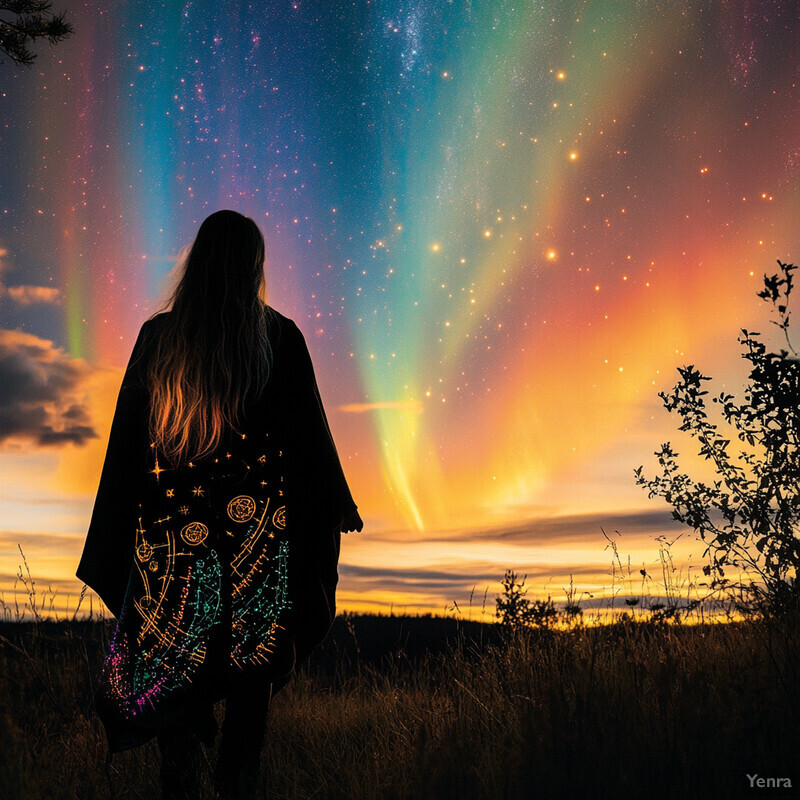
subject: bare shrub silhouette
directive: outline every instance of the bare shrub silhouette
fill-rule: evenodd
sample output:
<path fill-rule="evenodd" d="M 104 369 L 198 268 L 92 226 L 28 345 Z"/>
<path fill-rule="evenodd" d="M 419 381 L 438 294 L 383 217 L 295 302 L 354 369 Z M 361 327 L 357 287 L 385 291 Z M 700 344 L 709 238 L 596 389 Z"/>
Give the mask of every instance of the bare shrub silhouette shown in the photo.
<path fill-rule="evenodd" d="M 771 321 L 783 332 L 789 350 L 769 351 L 760 334 L 743 329 L 738 341 L 746 348 L 741 356 L 753 365 L 741 404 L 731 394 L 721 393 L 711 401 L 720 405 L 725 422 L 733 428 L 739 440 L 748 446 L 734 456 L 728 451 L 732 439 L 724 437 L 709 417 L 702 383 L 711 380 L 692 365 L 677 368 L 682 380 L 669 393 L 659 392 L 666 409 L 682 417 L 681 431 L 686 431 L 701 444 L 699 455 L 713 461 L 718 479 L 708 486 L 679 471 L 675 452 L 668 441 L 655 454 L 663 473 L 648 481 L 642 474 L 642 465 L 634 470 L 638 484 L 648 491 L 648 497 L 663 497 L 673 508 L 672 517 L 694 529 L 705 543 L 709 562 L 704 568 L 714 590 L 737 591 L 743 600 L 739 610 L 771 614 L 798 608 L 797 570 L 800 565 L 800 542 L 797 535 L 800 518 L 800 362 L 789 338 L 789 303 L 796 266 L 778 261 L 779 273 L 764 277 L 765 288 L 757 296 L 771 303 L 779 319 Z M 744 571 L 746 579 L 733 582 L 725 575 L 730 566 Z"/>

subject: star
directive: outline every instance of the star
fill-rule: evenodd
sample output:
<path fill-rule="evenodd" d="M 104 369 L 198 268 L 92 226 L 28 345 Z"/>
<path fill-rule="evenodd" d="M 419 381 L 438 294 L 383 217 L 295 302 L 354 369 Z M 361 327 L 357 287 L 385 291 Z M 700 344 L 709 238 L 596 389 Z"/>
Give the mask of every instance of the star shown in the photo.
<path fill-rule="evenodd" d="M 156 476 L 156 479 L 158 482 L 161 472 L 166 471 L 162 468 L 160 468 L 157 457 L 156 456 L 155 467 L 150 472 Z"/>
<path fill-rule="evenodd" d="M 204 496 L 204 490 L 201 486 L 197 486 L 192 489 L 192 494 L 197 497 Z"/>

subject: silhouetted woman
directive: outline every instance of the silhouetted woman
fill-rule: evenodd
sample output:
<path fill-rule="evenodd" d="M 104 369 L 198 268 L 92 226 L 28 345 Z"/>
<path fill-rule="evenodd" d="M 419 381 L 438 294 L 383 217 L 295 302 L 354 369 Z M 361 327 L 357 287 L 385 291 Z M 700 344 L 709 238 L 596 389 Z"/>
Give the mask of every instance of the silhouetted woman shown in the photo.
<path fill-rule="evenodd" d="M 226 697 L 226 710 L 216 770 L 217 786 L 225 797 L 255 797 L 270 699 L 325 636 L 334 618 L 340 531 L 361 530 L 362 523 L 344 477 L 317 388 L 307 347 L 297 326 L 265 303 L 264 238 L 254 221 L 232 211 L 220 211 L 205 219 L 189 252 L 168 312 L 152 316 L 142 327 L 122 383 L 78 577 L 95 590 L 118 620 L 103 666 L 96 704 L 113 754 L 157 737 L 162 755 L 161 781 L 165 797 L 199 797 L 200 742 L 210 746 L 217 731 L 212 703 Z"/>

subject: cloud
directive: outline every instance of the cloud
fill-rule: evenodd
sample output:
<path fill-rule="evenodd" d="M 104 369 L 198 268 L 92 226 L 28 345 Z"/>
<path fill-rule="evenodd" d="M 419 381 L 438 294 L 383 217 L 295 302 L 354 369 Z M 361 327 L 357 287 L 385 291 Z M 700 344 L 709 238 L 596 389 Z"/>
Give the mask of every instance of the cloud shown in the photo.
<path fill-rule="evenodd" d="M 438 569 L 421 567 L 412 569 L 353 565 L 342 562 L 339 566 L 339 571 L 344 583 L 351 583 L 363 592 L 370 589 L 428 594 L 445 591 L 449 594 L 457 592 L 468 593 L 475 587 L 481 588 L 493 584 L 500 584 L 505 569 L 493 564 L 471 565 L 468 571 Z M 572 566 L 561 564 L 541 563 L 530 569 L 519 570 L 527 575 L 526 586 L 535 586 L 535 582 L 568 579 L 571 574 L 575 577 L 592 578 L 609 570 L 606 562 Z"/>
<path fill-rule="evenodd" d="M 10 287 L 0 283 L 0 298 L 6 296 L 11 300 L 23 306 L 27 306 L 37 303 L 58 303 L 62 297 L 59 288 L 31 285 L 21 285 Z M 6 248 L 0 247 L 0 278 L 9 265 L 7 260 L 9 252 Z"/>
<path fill-rule="evenodd" d="M 61 294 L 59 288 L 28 285 L 19 285 L 5 288 L 5 291 L 10 298 L 21 305 L 26 306 L 36 303 L 55 303 L 60 300 Z"/>
<path fill-rule="evenodd" d="M 338 406 L 338 410 L 347 413 L 365 413 L 373 410 L 388 409 L 404 410 L 411 411 L 415 413 L 422 413 L 423 409 L 423 404 L 419 401 L 410 400 L 412 401 L 384 401 L 369 403 L 354 403 Z"/>
<path fill-rule="evenodd" d="M 426 590 L 449 587 L 455 585 L 470 585 L 480 582 L 497 582 L 503 577 L 489 568 L 483 570 L 463 572 L 421 567 L 412 569 L 384 567 L 374 567 L 348 564 L 343 562 L 339 566 L 340 575 L 356 578 L 361 582 L 372 582 L 382 587 L 410 589 L 414 587 Z"/>
<path fill-rule="evenodd" d="M 570 542 L 579 543 L 595 543 L 604 541 L 601 528 L 612 538 L 618 541 L 615 531 L 634 536 L 686 532 L 687 528 L 674 520 L 670 511 L 664 510 L 626 512 L 612 511 L 598 513 L 576 514 L 533 519 L 492 528 L 476 528 L 428 535 L 425 541 L 469 541 L 502 542 L 526 545 L 539 545 Z"/>
<path fill-rule="evenodd" d="M 0 554 L 13 559 L 21 559 L 19 548 L 21 547 L 27 558 L 31 552 L 42 553 L 54 553 L 60 555 L 68 548 L 76 552 L 80 550 L 85 538 L 84 534 L 61 534 L 35 531 L 7 530 L 0 530 Z"/>
<path fill-rule="evenodd" d="M 59 446 L 69 442 L 80 445 L 97 436 L 89 417 L 84 385 L 92 370 L 83 360 L 71 358 L 51 342 L 21 331 L 0 330 L 0 443 L 16 438 L 31 440 L 40 446 Z"/>

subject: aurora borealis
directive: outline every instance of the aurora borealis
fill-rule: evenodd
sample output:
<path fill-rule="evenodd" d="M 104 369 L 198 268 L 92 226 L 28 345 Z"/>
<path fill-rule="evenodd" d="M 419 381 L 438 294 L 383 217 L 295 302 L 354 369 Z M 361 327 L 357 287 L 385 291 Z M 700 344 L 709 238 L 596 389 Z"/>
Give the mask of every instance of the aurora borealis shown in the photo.
<path fill-rule="evenodd" d="M 768 333 L 767 308 L 755 295 L 776 260 L 796 261 L 800 202 L 800 12 L 795 2 L 389 2 L 121 2 L 69 4 L 76 35 L 50 49 L 41 44 L 32 70 L 0 64 L 0 366 L 5 383 L 20 363 L 58 378 L 24 381 L 0 398 L 2 461 L 0 588 L 11 588 L 22 542 L 40 582 L 78 593 L 72 577 L 89 518 L 117 388 L 140 324 L 158 307 L 178 255 L 208 213 L 226 206 L 250 215 L 265 232 L 270 303 L 297 322 L 307 339 L 345 471 L 367 527 L 343 541 L 339 602 L 342 608 L 434 610 L 492 585 L 512 566 L 542 584 L 552 577 L 554 596 L 571 573 L 580 587 L 596 593 L 609 583 L 605 531 L 619 530 L 634 563 L 658 561 L 652 535 L 683 530 L 634 484 L 633 467 L 654 473 L 653 450 L 670 439 L 682 456 L 696 452 L 656 397 L 675 382 L 675 367 L 692 362 L 735 392 L 746 376 L 735 340 L 741 326 Z"/>

